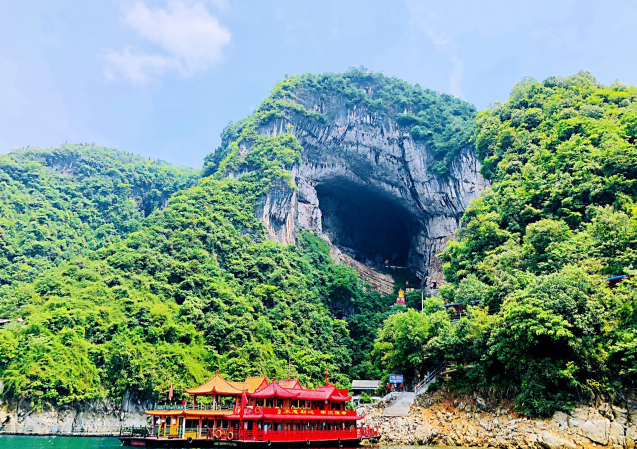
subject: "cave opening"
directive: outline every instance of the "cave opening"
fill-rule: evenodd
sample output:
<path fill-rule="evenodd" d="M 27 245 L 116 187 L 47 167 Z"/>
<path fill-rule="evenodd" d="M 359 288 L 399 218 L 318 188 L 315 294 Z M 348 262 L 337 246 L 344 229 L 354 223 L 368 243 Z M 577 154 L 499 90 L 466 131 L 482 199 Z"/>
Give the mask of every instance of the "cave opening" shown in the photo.
<path fill-rule="evenodd" d="M 410 250 L 413 238 L 417 230 L 417 221 L 407 209 L 381 192 L 369 186 L 356 184 L 350 181 L 339 179 L 333 179 L 316 186 L 316 190 L 322 215 L 322 231 L 329 236 L 332 242 L 356 259 L 363 262 L 380 265 L 387 261 L 394 266 L 407 266 L 410 260 Z"/>

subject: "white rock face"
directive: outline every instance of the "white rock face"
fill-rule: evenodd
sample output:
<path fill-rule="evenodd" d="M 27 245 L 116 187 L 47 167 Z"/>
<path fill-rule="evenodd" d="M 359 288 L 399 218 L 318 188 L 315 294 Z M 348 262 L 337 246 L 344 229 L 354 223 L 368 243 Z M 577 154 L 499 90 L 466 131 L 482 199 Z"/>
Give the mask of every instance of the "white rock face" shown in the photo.
<path fill-rule="evenodd" d="M 435 157 L 427 146 L 412 139 L 407 128 L 401 127 L 393 120 L 360 108 L 348 109 L 343 99 L 335 98 L 328 104 L 321 99 L 308 96 L 298 99 L 307 109 L 321 112 L 329 119 L 322 124 L 298 115 L 280 119 L 260 128 L 258 132 L 265 135 L 276 135 L 289 130 L 297 137 L 303 147 L 302 163 L 292 171 L 298 193 L 286 187 L 274 188 L 263 202 L 258 214 L 266 226 L 270 237 L 286 244 L 293 244 L 296 228 L 314 229 L 336 244 L 344 238 L 339 234 L 338 221 L 328 215 L 335 212 L 321 203 L 321 189 L 331 191 L 332 201 L 339 201 L 338 192 L 342 191 L 344 202 L 353 185 L 357 188 L 359 197 L 367 195 L 370 202 L 386 202 L 395 208 L 395 220 L 405 223 L 396 229 L 407 229 L 409 245 L 407 265 L 422 278 L 429 289 L 435 291 L 444 281 L 441 270 L 441 264 L 436 255 L 445 248 L 466 208 L 489 184 L 479 173 L 480 165 L 471 148 L 464 149 L 452 165 L 450 176 L 440 178 L 431 170 Z M 360 227 L 366 226 L 365 216 L 360 216 Z M 377 258 L 390 259 L 387 255 L 380 254 Z"/>
<path fill-rule="evenodd" d="M 108 401 L 100 401 L 55 407 L 46 406 L 41 410 L 34 409 L 27 401 L 21 401 L 16 404 L 6 404 L 0 408 L 0 422 L 3 426 L 3 432 L 9 433 L 28 434 L 119 434 L 120 427 L 143 426 L 148 426 L 149 419 L 143 410 L 150 408 L 153 404 L 133 399 L 127 393 L 122 403 L 116 403 Z"/>

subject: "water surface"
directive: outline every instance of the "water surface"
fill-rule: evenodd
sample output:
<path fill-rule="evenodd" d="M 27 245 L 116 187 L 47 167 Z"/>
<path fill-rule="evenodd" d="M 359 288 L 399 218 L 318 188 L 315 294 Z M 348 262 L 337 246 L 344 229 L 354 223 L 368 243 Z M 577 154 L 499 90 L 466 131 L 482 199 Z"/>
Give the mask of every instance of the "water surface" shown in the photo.
<path fill-rule="evenodd" d="M 115 437 L 80 437 L 24 436 L 0 435 L 0 449 L 109 449 L 121 447 L 120 441 Z M 410 449 L 425 448 L 426 446 L 376 446 L 372 449 Z M 362 445 L 359 449 L 366 449 Z M 460 448 L 447 448 L 450 449 L 462 449 Z"/>
<path fill-rule="evenodd" d="M 0 435 L 0 448 L 5 449 L 106 449 L 117 448 L 121 446 L 121 442 L 116 437 L 70 437 L 48 436 L 24 436 Z"/>

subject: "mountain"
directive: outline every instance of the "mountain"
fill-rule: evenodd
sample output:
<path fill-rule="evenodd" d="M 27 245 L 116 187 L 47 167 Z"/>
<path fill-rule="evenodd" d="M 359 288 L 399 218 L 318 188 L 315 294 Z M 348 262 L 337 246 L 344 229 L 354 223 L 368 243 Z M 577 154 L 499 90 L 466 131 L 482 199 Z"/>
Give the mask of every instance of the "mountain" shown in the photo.
<path fill-rule="evenodd" d="M 201 173 L 98 148 L 71 147 L 54 150 L 27 150 L 4 156 L 3 181 L 3 258 L 0 314 L 13 320 L 0 334 L 0 368 L 6 401 L 28 400 L 38 407 L 107 398 L 161 399 L 172 383 L 176 390 L 204 381 L 215 369 L 235 378 L 253 375 L 294 376 L 311 385 L 321 381 L 326 368 L 332 381 L 347 385 L 351 378 L 377 378 L 399 371 L 411 382 L 445 361 L 456 361 L 448 386 L 512 400 L 523 414 L 546 416 L 557 410 L 567 410 L 584 397 L 635 387 L 637 368 L 637 294 L 629 280 L 610 290 L 603 277 L 634 272 L 637 250 L 636 164 L 637 89 L 616 83 L 605 87 L 587 73 L 539 82 L 529 79 L 515 86 L 508 101 L 479 113 L 467 102 L 356 68 L 343 74 L 303 75 L 283 79 L 252 115 L 224 129 L 221 146 L 207 157 Z M 407 307 L 393 307 L 396 289 L 406 286 L 422 280 L 430 293 L 440 293 L 421 302 L 420 294 L 407 294 Z M 469 315 L 453 322 L 442 302 L 466 304 Z M 405 267 L 389 283 L 385 264 Z"/>
<path fill-rule="evenodd" d="M 0 313 L 13 321 L 0 332 L 0 369 L 6 400 L 28 400 L 36 406 L 85 402 L 95 399 L 133 397 L 160 399 L 172 383 L 177 391 L 202 381 L 216 369 L 237 378 L 249 375 L 298 376 L 305 383 L 317 383 L 327 368 L 333 381 L 345 384 L 353 377 L 378 377 L 368 357 L 376 331 L 390 312 L 394 297 L 381 297 L 349 267 L 332 263 L 332 247 L 311 227 L 295 226 L 286 242 L 274 240 L 272 213 L 264 212 L 283 190 L 294 195 L 300 163 L 318 150 L 291 132 L 269 133 L 288 114 L 298 114 L 337 129 L 344 125 L 339 113 L 353 116 L 349 129 L 360 127 L 365 133 L 364 117 L 379 117 L 374 132 L 392 132 L 394 137 L 378 139 L 380 153 L 411 144 L 410 155 L 421 154 L 435 170 L 429 174 L 448 186 L 468 155 L 474 108 L 465 102 L 381 76 L 353 71 L 343 75 L 305 76 L 281 81 L 253 116 L 224 130 L 222 147 L 207 158 L 202 180 L 196 172 L 102 148 L 70 146 L 52 150 L 24 150 L 4 156 L 3 179 L 12 189 L 5 189 L 5 261 Z M 315 94 L 341 105 L 322 113 L 310 111 L 302 104 Z M 397 158 L 399 165 L 407 165 L 406 156 L 383 155 L 384 159 Z M 412 172 L 414 167 L 401 169 L 395 178 Z M 305 91 L 296 101 L 292 86 Z M 296 124 L 285 122 L 288 131 Z M 403 190 L 415 186 L 403 183 Z"/>
<path fill-rule="evenodd" d="M 473 140 L 485 176 L 494 184 L 466 209 L 456 238 L 441 255 L 447 283 L 439 293 L 444 301 L 483 306 L 472 308 L 469 316 L 454 324 L 434 303 L 426 315 L 409 312 L 392 316 L 380 330 L 373 356 L 388 373 L 400 368 L 409 373 L 422 373 L 446 359 L 459 362 L 453 385 L 475 391 L 494 392 L 514 400 L 519 411 L 544 417 L 556 410 L 567 410 L 582 399 L 597 395 L 614 395 L 610 382 L 620 389 L 634 389 L 637 376 L 637 295 L 632 280 L 610 289 L 604 277 L 635 273 L 637 258 L 637 88 L 616 83 L 604 87 L 587 71 L 565 78 L 550 77 L 542 82 L 527 79 L 515 86 L 509 100 L 477 115 Z M 410 345 L 396 346 L 407 332 L 414 337 Z"/>
<path fill-rule="evenodd" d="M 0 156 L 0 289 L 17 281 L 31 281 L 41 272 L 82 253 L 106 246 L 139 229 L 141 220 L 157 209 L 162 208 L 173 193 L 196 184 L 199 176 L 197 171 L 187 168 L 178 168 L 162 161 L 153 161 L 142 157 L 92 145 L 65 145 L 54 149 L 22 149 Z"/>
<path fill-rule="evenodd" d="M 364 259 L 380 265 L 387 260 L 391 266 L 404 266 L 419 277 L 432 294 L 443 281 L 442 265 L 437 257 L 453 234 L 466 207 L 489 185 L 480 173 L 480 165 L 469 140 L 474 128 L 475 108 L 467 102 L 375 73 L 354 69 L 342 74 L 302 75 L 288 78 L 278 84 L 270 96 L 255 113 L 224 130 L 222 146 L 207 158 L 204 171 L 217 177 L 238 176 L 265 167 L 261 160 L 272 156 L 253 152 L 254 142 L 263 136 L 291 135 L 299 143 L 297 152 L 284 156 L 290 174 L 286 181 L 275 184 L 260 201 L 257 212 L 270 238 L 286 244 L 292 244 L 299 229 L 312 229 L 329 242 L 336 258 L 355 267 L 365 276 L 368 269 L 355 262 Z"/>

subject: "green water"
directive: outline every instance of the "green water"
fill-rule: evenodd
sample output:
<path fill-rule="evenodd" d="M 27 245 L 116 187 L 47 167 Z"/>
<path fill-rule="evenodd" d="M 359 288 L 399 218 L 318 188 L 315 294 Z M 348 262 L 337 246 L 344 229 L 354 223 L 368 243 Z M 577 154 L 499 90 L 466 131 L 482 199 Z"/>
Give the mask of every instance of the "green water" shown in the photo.
<path fill-rule="evenodd" d="M 75 437 L 23 436 L 0 435 L 0 448 L 5 449 L 105 449 L 116 448 L 121 447 L 121 443 L 117 438 L 111 437 L 104 438 L 102 437 Z"/>
<path fill-rule="evenodd" d="M 0 449 L 108 449 L 121 447 L 121 443 L 117 438 L 111 437 L 54 437 L 22 436 L 0 435 Z M 420 448 L 417 446 L 380 446 L 372 449 L 415 449 Z M 360 449 L 365 449 L 362 445 Z"/>

